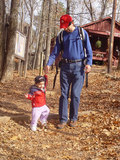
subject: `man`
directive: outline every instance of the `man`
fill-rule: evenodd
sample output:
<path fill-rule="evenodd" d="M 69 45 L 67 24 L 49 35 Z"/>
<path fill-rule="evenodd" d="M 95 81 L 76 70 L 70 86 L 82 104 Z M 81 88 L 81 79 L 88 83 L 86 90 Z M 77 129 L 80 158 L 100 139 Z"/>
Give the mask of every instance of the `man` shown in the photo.
<path fill-rule="evenodd" d="M 72 127 L 75 127 L 78 117 L 78 112 L 80 100 L 80 96 L 81 92 L 84 82 L 85 72 L 87 73 L 91 71 L 92 59 L 92 51 L 91 46 L 87 32 L 84 29 L 85 39 L 84 46 L 86 50 L 87 58 L 86 65 L 84 64 L 85 56 L 83 45 L 80 36 L 78 27 L 75 26 L 71 16 L 67 14 L 63 15 L 60 19 L 60 28 L 64 28 L 63 35 L 63 42 L 62 46 L 59 42 L 58 37 L 57 35 L 56 44 L 49 58 L 47 65 L 45 69 L 45 73 L 48 73 L 50 67 L 53 63 L 61 50 L 63 50 L 62 59 L 62 63 L 60 73 L 60 74 L 61 96 L 59 102 L 59 116 L 60 124 L 58 124 L 57 128 L 60 129 L 64 128 L 68 121 L 68 102 L 70 86 L 71 86 L 71 97 L 70 108 L 69 117 L 70 123 L 68 124 Z"/>

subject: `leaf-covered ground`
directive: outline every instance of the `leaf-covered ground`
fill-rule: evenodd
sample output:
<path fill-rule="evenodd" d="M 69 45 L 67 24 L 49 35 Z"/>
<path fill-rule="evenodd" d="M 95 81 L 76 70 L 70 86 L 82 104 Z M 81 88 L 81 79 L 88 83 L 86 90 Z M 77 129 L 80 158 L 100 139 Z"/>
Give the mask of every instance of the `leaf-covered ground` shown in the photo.
<path fill-rule="evenodd" d="M 48 122 L 48 129 L 46 130 L 41 129 L 40 123 L 38 126 L 38 130 L 35 132 L 30 131 L 31 109 L 31 105 L 30 101 L 24 98 L 24 94 L 28 92 L 29 87 L 34 83 L 34 78 L 38 73 L 38 71 L 28 71 L 27 78 L 19 77 L 17 73 L 14 74 L 14 80 L 6 83 L 7 84 L 0 84 L 0 149 L 0 160 L 120 160 L 120 71 L 113 70 L 112 74 L 106 74 L 106 66 L 93 66 L 92 71 L 89 75 L 89 85 L 87 89 L 84 85 L 81 96 L 81 101 L 79 109 L 79 115 L 77 127 L 71 128 L 68 126 L 61 130 L 56 129 L 56 125 L 59 123 L 58 116 L 58 108 L 60 92 L 59 77 L 58 74 L 56 85 L 54 91 L 52 90 L 52 86 L 55 70 L 50 71 L 48 75 L 49 81 L 47 96 L 47 105 L 49 106 L 51 113 Z"/>

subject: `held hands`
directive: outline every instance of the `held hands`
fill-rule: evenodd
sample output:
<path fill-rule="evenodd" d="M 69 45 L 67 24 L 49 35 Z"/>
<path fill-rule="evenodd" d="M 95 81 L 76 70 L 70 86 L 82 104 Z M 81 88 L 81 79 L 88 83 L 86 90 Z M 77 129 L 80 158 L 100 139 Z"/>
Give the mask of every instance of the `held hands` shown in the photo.
<path fill-rule="evenodd" d="M 50 68 L 51 67 L 47 65 L 44 70 L 45 74 L 47 74 L 49 72 Z"/>
<path fill-rule="evenodd" d="M 85 73 L 89 73 L 91 70 L 91 66 L 90 65 L 86 65 L 85 68 Z"/>

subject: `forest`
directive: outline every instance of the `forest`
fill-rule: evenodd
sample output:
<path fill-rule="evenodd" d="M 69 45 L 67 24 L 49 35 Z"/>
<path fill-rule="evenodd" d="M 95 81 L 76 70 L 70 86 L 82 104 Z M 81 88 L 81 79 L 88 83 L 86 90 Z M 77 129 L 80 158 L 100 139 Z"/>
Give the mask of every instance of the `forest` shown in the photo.
<path fill-rule="evenodd" d="M 30 101 L 27 100 L 24 95 L 29 92 L 29 88 L 34 82 L 34 78 L 38 75 L 44 75 L 44 68 L 46 65 L 53 46 L 55 45 L 55 40 L 60 28 L 59 19 L 64 14 L 68 14 L 72 16 L 76 26 L 81 26 L 104 18 L 109 16 L 113 19 L 113 9 L 114 11 L 115 20 L 120 24 L 120 0 L 0 0 L 0 99 L 0 160 L 120 160 L 120 68 L 118 67 L 112 66 L 110 74 L 108 72 L 109 62 L 101 64 L 97 62 L 92 65 L 92 70 L 88 75 L 88 87 L 86 87 L 85 82 L 81 93 L 78 117 L 78 125 L 74 128 L 67 126 L 60 131 L 56 127 L 59 122 L 59 117 L 58 113 L 59 107 L 59 98 L 61 93 L 60 84 L 59 69 L 56 79 L 55 87 L 53 90 L 53 83 L 56 72 L 56 67 L 54 63 L 48 75 L 48 83 L 46 95 L 47 106 L 50 108 L 50 114 L 48 118 L 48 128 L 46 129 L 41 128 L 41 124 L 38 124 L 38 129 L 35 133 L 30 130 L 31 114 L 32 109 Z M 67 99 L 70 105 L 70 98 Z M 116 8 L 114 8 L 114 3 L 116 3 Z M 111 44 L 110 46 L 111 50 L 113 49 Z"/>
<path fill-rule="evenodd" d="M 70 14 L 73 17 L 75 25 L 81 25 L 95 21 L 103 18 L 108 16 L 112 17 L 113 3 L 111 0 L 101 0 L 97 1 L 89 0 L 77 0 L 73 1 L 71 0 L 67 0 L 62 1 L 56 0 L 57 1 L 51 0 L 47 1 L 47 0 L 1 0 L 0 3 L 0 62 L 0 76 L 1 82 L 11 79 L 13 79 L 13 73 L 16 68 L 18 71 L 20 76 L 26 77 L 28 69 L 39 69 L 41 74 L 43 65 L 45 66 L 51 51 L 51 39 L 55 38 L 59 30 L 59 20 L 62 15 L 66 13 Z M 120 14 L 119 10 L 120 6 L 120 1 L 118 0 L 117 3 L 115 20 L 118 22 L 120 21 Z M 52 43 L 55 44 L 55 39 Z"/>

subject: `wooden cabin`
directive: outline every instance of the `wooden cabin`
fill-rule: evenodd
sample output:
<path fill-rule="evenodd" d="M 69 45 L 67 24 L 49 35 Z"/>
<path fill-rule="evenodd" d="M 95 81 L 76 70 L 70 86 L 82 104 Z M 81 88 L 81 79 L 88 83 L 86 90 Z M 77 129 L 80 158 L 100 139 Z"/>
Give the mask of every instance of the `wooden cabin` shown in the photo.
<path fill-rule="evenodd" d="M 91 43 L 93 52 L 93 61 L 106 62 L 108 61 L 109 48 L 110 38 L 111 26 L 112 18 L 110 17 L 106 17 L 106 18 L 96 21 L 86 24 L 82 26 L 88 33 L 90 38 Z M 120 23 L 119 23 L 117 21 L 115 22 L 114 37 L 113 54 L 112 61 L 113 61 L 113 65 L 117 66 L 118 60 L 118 51 L 120 51 Z"/>

